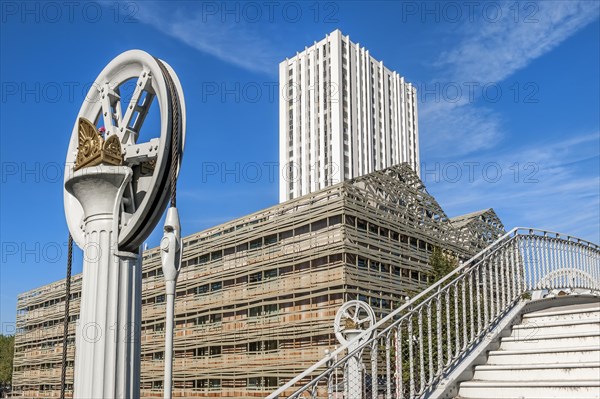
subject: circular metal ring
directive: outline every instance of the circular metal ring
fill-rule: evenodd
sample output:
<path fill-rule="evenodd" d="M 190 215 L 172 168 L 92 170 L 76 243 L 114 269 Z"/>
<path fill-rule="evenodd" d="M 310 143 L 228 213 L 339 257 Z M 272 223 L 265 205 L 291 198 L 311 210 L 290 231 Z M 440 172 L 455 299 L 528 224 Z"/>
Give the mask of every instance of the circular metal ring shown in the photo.
<path fill-rule="evenodd" d="M 347 344 L 350 340 L 347 336 L 348 333 L 360 333 L 370 328 L 375 324 L 376 320 L 374 311 L 366 302 L 358 300 L 351 300 L 342 305 L 336 314 L 334 321 L 334 330 L 336 337 L 341 345 Z M 375 332 L 373 329 L 371 336 Z"/>
<path fill-rule="evenodd" d="M 118 246 L 120 250 L 135 252 L 159 221 L 168 203 L 169 183 L 172 171 L 172 135 L 178 135 L 179 149 L 179 163 L 174 173 L 178 173 L 185 141 L 186 113 L 182 87 L 176 74 L 168 64 L 141 50 L 133 50 L 122 53 L 112 60 L 100 73 L 86 96 L 74 125 L 67 153 L 65 167 L 65 182 L 73 176 L 78 149 L 78 128 L 80 117 L 92 122 L 95 126 L 103 125 L 105 138 L 115 135 L 119 137 L 123 155 L 123 165 L 133 168 L 133 178 L 124 195 L 119 218 Z M 82 249 L 85 242 L 83 226 L 83 210 L 76 198 L 64 189 L 64 204 L 67 223 L 74 241 Z M 148 142 L 138 142 L 138 136 L 155 98 L 158 104 L 160 119 L 159 135 Z M 121 96 L 123 87 L 133 79 L 137 79 L 131 98 L 127 101 Z M 173 131 L 174 124 L 178 126 L 177 132 Z"/>

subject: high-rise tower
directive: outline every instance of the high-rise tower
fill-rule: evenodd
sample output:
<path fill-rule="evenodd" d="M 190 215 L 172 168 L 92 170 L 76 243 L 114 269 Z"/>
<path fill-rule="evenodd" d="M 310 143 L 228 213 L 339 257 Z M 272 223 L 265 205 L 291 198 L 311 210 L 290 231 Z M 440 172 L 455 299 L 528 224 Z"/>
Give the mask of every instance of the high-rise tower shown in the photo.
<path fill-rule="evenodd" d="M 368 50 L 353 42 L 336 29 L 324 39 L 291 58 L 281 62 L 279 71 L 281 92 L 280 105 L 280 163 L 282 170 L 280 177 L 280 203 L 342 181 L 370 173 L 406 161 L 419 174 L 419 149 L 416 89 L 396 72 L 390 70 L 370 55 Z"/>

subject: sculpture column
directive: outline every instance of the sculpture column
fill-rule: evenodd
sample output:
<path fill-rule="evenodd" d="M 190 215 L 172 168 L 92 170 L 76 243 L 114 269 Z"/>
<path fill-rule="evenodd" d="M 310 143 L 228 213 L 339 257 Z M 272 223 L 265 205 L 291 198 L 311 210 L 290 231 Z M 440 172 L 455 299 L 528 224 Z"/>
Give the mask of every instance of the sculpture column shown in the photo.
<path fill-rule="evenodd" d="M 81 306 L 76 335 L 76 346 L 74 398 L 139 398 L 140 329 L 141 309 L 141 264 L 138 253 L 119 252 L 117 242 L 119 231 L 119 214 L 124 190 L 133 175 L 131 167 L 99 165 L 78 170 L 65 183 L 66 190 L 74 196 L 81 205 L 84 213 L 83 220 L 85 238 Z"/>

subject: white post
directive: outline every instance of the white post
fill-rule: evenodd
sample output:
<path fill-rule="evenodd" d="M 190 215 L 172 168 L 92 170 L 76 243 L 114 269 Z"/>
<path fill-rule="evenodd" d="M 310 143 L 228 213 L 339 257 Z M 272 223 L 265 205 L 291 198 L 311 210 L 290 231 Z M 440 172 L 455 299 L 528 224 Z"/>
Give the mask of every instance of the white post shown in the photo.
<path fill-rule="evenodd" d="M 349 399 L 362 399 L 363 389 L 361 367 L 361 363 L 358 356 L 352 356 L 348 361 L 347 366 L 346 393 L 345 397 Z M 359 340 L 354 340 L 363 332 L 360 330 L 346 330 L 345 333 L 347 340 L 351 342 L 348 348 L 348 352 L 350 353 L 359 347 Z"/>
<path fill-rule="evenodd" d="M 170 207 L 167 212 L 164 229 L 164 233 L 161 243 L 161 258 L 166 290 L 166 316 L 165 349 L 164 392 L 164 399 L 171 399 L 172 395 L 172 374 L 173 352 L 174 318 L 174 310 L 176 290 L 176 284 L 181 265 L 181 254 L 180 222 L 178 213 L 176 207 Z"/>
<path fill-rule="evenodd" d="M 139 398 L 139 368 L 140 342 L 139 338 L 141 297 L 141 274 L 138 254 L 119 252 L 117 246 L 119 229 L 118 218 L 123 192 L 133 175 L 130 167 L 101 165 L 79 170 L 65 182 L 65 189 L 74 196 L 82 206 L 85 237 L 81 308 L 76 335 L 76 348 L 74 398 Z"/>
<path fill-rule="evenodd" d="M 164 399 L 172 399 L 172 374 L 173 354 L 174 312 L 174 295 L 170 294 L 167 294 L 166 302 L 167 306 L 166 311 L 166 322 L 165 345 L 165 355 L 164 359 L 165 364 L 164 373 Z"/>

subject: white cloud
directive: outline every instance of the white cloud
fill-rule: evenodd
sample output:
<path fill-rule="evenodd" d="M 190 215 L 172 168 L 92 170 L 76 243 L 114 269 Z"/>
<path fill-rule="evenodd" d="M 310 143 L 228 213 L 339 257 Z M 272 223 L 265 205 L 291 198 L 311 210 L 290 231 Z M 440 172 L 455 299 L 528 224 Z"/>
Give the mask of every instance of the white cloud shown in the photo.
<path fill-rule="evenodd" d="M 444 155 L 450 150 L 455 157 L 494 147 L 503 138 L 502 119 L 499 113 L 488 107 L 474 104 L 474 100 L 467 95 L 469 84 L 498 84 L 536 59 L 547 53 L 598 17 L 600 4 L 592 1 L 546 1 L 537 3 L 527 3 L 536 7 L 527 9 L 527 13 L 521 8 L 521 13 L 515 23 L 514 2 L 502 3 L 502 17 L 493 23 L 483 18 L 472 24 L 465 24 L 465 28 L 459 32 L 457 45 L 441 54 L 434 64 L 443 71 L 438 78 L 431 81 L 456 84 L 464 90 L 463 94 L 457 102 L 440 101 L 436 102 L 426 101 L 420 104 L 420 118 L 423 149 L 436 156 Z M 520 2 L 518 7 L 525 7 Z"/>
<path fill-rule="evenodd" d="M 425 103 L 423 103 L 419 116 L 421 141 L 425 144 L 422 148 L 438 157 L 450 155 L 456 157 L 493 147 L 502 136 L 501 121 L 497 113 L 488 108 L 478 107 L 468 104 L 453 106 L 449 104 L 436 107 L 432 107 Z"/>
<path fill-rule="evenodd" d="M 213 56 L 223 61 L 254 72 L 273 74 L 277 72 L 278 58 L 274 51 L 275 46 L 270 37 L 263 36 L 255 29 L 253 25 L 242 20 L 236 22 L 235 17 L 226 18 L 224 22 L 219 15 L 213 15 L 208 13 L 201 7 L 180 7 L 168 2 L 139 2 L 139 12 L 135 15 L 141 22 L 151 25 L 162 32 L 179 40 L 196 49 Z"/>
<path fill-rule="evenodd" d="M 478 164 L 474 167 L 473 179 L 470 178 L 468 168 L 463 162 L 457 162 L 463 175 L 454 183 L 454 171 L 449 168 L 447 174 L 443 173 L 444 163 L 439 166 L 440 173 L 436 175 L 431 173 L 427 176 L 422 174 L 430 192 L 438 199 L 448 214 L 452 216 L 490 207 L 494 207 L 508 229 L 516 226 L 537 227 L 575 235 L 596 242 L 600 241 L 600 133 L 576 135 L 557 142 L 542 144 L 535 147 L 513 148 L 509 151 L 467 160 Z M 490 168 L 486 176 L 483 172 L 484 168 L 492 163 L 498 166 L 502 172 L 501 178 L 496 181 L 496 167 Z M 436 169 L 431 164 L 426 168 L 431 171 Z"/>
<path fill-rule="evenodd" d="M 521 14 L 515 14 L 515 2 L 502 3 L 502 17 L 496 22 L 482 19 L 481 23 L 474 25 L 467 25 L 463 40 L 454 48 L 442 53 L 436 64 L 448 69 L 452 78 L 459 81 L 500 82 L 518 70 L 525 67 L 532 61 L 547 53 L 598 17 L 600 10 L 600 2 L 583 0 L 585 1 L 550 1 L 527 3 L 532 6 L 517 5 Z"/>

